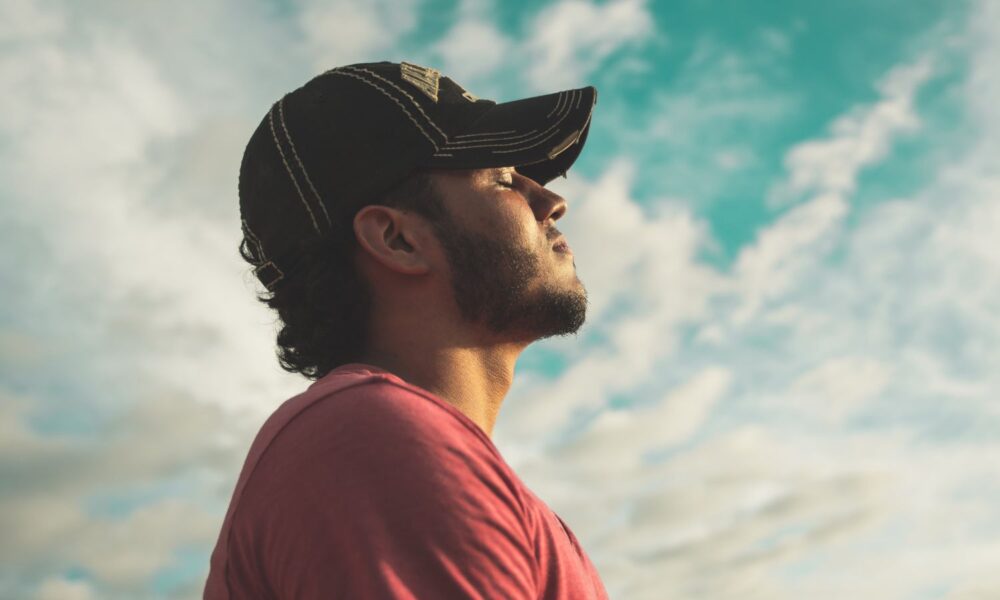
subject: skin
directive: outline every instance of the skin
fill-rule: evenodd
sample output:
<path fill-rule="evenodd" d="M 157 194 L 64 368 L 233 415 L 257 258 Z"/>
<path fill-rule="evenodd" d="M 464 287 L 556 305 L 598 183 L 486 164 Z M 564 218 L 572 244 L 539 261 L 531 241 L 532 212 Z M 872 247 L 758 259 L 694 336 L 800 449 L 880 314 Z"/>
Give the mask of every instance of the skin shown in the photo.
<path fill-rule="evenodd" d="M 512 383 L 517 358 L 530 343 L 545 337 L 573 333 L 583 324 L 587 292 L 577 276 L 571 251 L 554 248 L 561 235 L 554 225 L 567 211 L 566 199 L 508 167 L 491 169 L 433 171 L 432 180 L 451 218 L 437 225 L 414 213 L 380 205 L 365 206 L 356 216 L 353 225 L 359 244 L 356 259 L 360 274 L 370 283 L 373 298 L 370 337 L 360 363 L 377 365 L 451 403 L 490 436 L 503 401 Z"/>

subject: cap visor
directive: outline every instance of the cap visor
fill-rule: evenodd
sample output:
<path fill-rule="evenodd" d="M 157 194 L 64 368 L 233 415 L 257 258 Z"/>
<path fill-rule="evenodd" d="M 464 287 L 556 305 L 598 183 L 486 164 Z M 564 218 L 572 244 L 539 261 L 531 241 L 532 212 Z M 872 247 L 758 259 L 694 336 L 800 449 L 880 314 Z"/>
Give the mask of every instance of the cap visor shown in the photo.
<path fill-rule="evenodd" d="M 453 136 L 433 154 L 426 166 L 444 168 L 484 168 L 506 166 L 518 167 L 519 171 L 543 185 L 567 171 L 580 153 L 588 131 L 597 93 L 593 86 L 570 90 L 498 104 L 490 109 L 464 132 Z"/>

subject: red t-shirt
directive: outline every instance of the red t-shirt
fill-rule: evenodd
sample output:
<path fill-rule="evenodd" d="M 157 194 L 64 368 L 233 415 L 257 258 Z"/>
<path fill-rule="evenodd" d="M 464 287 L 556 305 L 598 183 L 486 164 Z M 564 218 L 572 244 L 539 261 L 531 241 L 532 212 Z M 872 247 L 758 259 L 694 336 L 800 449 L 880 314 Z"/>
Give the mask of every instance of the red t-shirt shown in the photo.
<path fill-rule="evenodd" d="M 354 363 L 336 369 L 281 405 L 265 422 L 249 450 L 212 556 L 204 594 L 206 600 L 257 598 L 283 600 L 396 598 L 437 599 L 607 599 L 607 595 L 597 572 L 571 531 L 512 471 L 486 434 L 454 406 L 376 366 Z"/>

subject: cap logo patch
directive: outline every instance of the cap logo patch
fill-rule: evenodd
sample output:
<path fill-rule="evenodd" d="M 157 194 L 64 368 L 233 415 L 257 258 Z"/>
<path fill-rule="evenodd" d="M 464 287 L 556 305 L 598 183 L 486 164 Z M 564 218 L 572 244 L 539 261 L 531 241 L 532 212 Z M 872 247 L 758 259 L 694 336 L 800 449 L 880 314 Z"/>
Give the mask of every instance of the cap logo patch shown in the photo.
<path fill-rule="evenodd" d="M 406 62 L 401 62 L 400 66 L 402 79 L 413 85 L 436 103 L 438 99 L 440 72 L 435 69 Z"/>

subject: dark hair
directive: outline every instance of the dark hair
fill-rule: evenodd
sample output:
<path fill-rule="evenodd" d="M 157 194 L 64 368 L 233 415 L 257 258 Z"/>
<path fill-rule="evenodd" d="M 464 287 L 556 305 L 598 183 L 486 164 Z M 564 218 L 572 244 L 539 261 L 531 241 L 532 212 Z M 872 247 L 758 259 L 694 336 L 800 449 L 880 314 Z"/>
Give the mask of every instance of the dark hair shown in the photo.
<path fill-rule="evenodd" d="M 339 365 L 357 361 L 364 349 L 369 336 L 371 301 L 371 293 L 368 284 L 356 269 L 354 258 L 358 246 L 352 225 L 354 216 L 366 205 L 379 204 L 414 212 L 437 224 L 443 221 L 447 214 L 443 202 L 436 192 L 428 172 L 418 170 L 379 198 L 341 212 L 341 226 L 325 237 L 305 240 L 299 245 L 299 256 L 294 270 L 285 277 L 273 291 L 260 294 L 257 299 L 276 311 L 281 326 L 277 334 L 277 355 L 279 363 L 286 371 L 299 373 L 310 379 L 319 379 Z M 255 258 L 245 239 L 239 249 L 244 260 L 255 265 Z"/>

